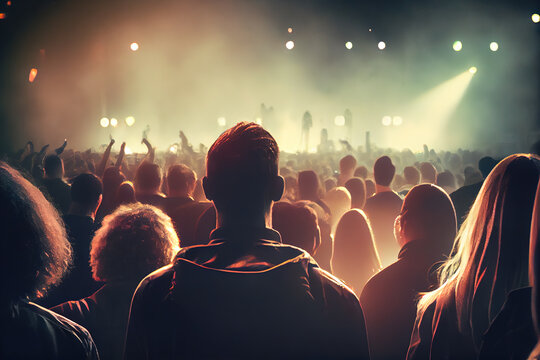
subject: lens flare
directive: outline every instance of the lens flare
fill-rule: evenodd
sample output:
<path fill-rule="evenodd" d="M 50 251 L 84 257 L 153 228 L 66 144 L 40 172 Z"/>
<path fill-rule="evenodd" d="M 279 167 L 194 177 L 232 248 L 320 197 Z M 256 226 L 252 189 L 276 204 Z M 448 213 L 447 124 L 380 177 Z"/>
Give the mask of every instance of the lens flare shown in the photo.
<path fill-rule="evenodd" d="M 118 124 L 118 120 L 115 118 L 111 118 L 110 120 L 110 124 L 112 127 L 116 127 Z"/>
<path fill-rule="evenodd" d="M 453 44 L 453 50 L 457 52 L 461 51 L 463 46 L 462 42 L 460 41 L 455 41 Z"/>
<path fill-rule="evenodd" d="M 105 117 L 104 117 L 100 119 L 100 125 L 104 128 L 108 127 L 109 125 L 109 119 Z"/>
<path fill-rule="evenodd" d="M 288 33 L 292 33 L 293 31 L 293 30 L 290 26 L 288 29 Z"/>
<path fill-rule="evenodd" d="M 351 48 L 352 50 L 353 46 L 352 42 L 349 41 L 345 43 L 345 47 L 350 50 Z"/>
<path fill-rule="evenodd" d="M 30 83 L 33 83 L 37 75 L 38 71 L 36 68 L 32 68 L 30 71 L 28 80 L 29 80 Z"/>
<path fill-rule="evenodd" d="M 536 13 L 534 13 L 531 17 L 532 21 L 535 23 L 539 23 L 540 21 L 540 14 Z"/>
<path fill-rule="evenodd" d="M 130 49 L 133 51 L 137 51 L 139 48 L 139 44 L 135 42 L 134 42 L 130 44 Z"/>
<path fill-rule="evenodd" d="M 498 50 L 499 46 L 497 42 L 492 42 L 491 41 L 490 46 L 489 45 L 491 51 L 496 52 Z"/>
<path fill-rule="evenodd" d="M 292 50 L 294 48 L 295 44 L 292 40 L 288 40 L 290 41 L 287 41 L 285 45 L 288 50 Z"/>
<path fill-rule="evenodd" d="M 386 43 L 384 41 L 380 41 L 378 44 L 379 51 L 380 50 L 384 50 L 386 47 Z"/>
<path fill-rule="evenodd" d="M 218 125 L 222 127 L 226 126 L 226 118 L 224 117 L 218 117 L 217 121 Z"/>
<path fill-rule="evenodd" d="M 135 118 L 133 116 L 130 116 L 126 117 L 125 121 L 127 126 L 132 126 L 135 122 Z"/>
<path fill-rule="evenodd" d="M 470 72 L 468 73 L 475 74 L 477 72 L 477 68 L 473 66 L 474 67 L 470 67 L 468 71 Z"/>
<path fill-rule="evenodd" d="M 398 126 L 402 125 L 403 121 L 403 118 L 400 116 L 395 116 L 392 118 L 392 122 L 394 126 Z"/>

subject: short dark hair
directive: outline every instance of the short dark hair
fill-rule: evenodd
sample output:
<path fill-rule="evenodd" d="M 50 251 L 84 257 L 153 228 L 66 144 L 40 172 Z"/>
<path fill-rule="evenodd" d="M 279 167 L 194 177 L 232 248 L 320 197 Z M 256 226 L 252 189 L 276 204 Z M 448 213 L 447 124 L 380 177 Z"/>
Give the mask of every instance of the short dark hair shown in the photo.
<path fill-rule="evenodd" d="M 74 178 L 71 187 L 71 197 L 73 202 L 80 204 L 84 206 L 93 206 L 97 204 L 99 200 L 100 195 L 102 195 L 103 189 L 102 183 L 100 179 L 96 176 L 92 174 L 88 173 L 83 173 Z"/>
<path fill-rule="evenodd" d="M 46 175 L 50 177 L 58 177 L 62 176 L 62 170 L 63 164 L 62 159 L 58 156 L 54 154 L 51 154 L 46 156 L 43 161 L 43 165 L 44 169 Z"/>
<path fill-rule="evenodd" d="M 482 157 L 479 161 L 478 165 L 479 169 L 482 174 L 483 177 L 486 178 L 494 167 L 496 166 L 498 162 L 494 158 L 487 156 L 486 157 Z"/>
<path fill-rule="evenodd" d="M 423 183 L 431 183 L 435 184 L 436 182 L 437 175 L 437 171 L 434 165 L 429 162 L 422 162 L 420 166 L 420 171 Z"/>
<path fill-rule="evenodd" d="M 306 170 L 298 173 L 298 187 L 300 199 L 306 200 L 312 196 L 317 196 L 319 189 L 320 185 L 318 176 L 314 171 L 310 170 Z"/>
<path fill-rule="evenodd" d="M 363 209 L 366 199 L 366 190 L 364 181 L 360 178 L 354 177 L 345 182 L 345 186 L 349 191 L 351 195 L 351 208 Z"/>
<path fill-rule="evenodd" d="M 395 174 L 395 168 L 390 157 L 386 156 L 380 156 L 376 161 L 374 165 L 374 177 L 376 184 L 383 186 L 389 186 L 391 183 Z"/>
<path fill-rule="evenodd" d="M 277 143 L 270 133 L 261 126 L 255 123 L 242 122 L 222 133 L 210 148 L 207 154 L 206 172 L 208 179 L 215 179 L 216 188 L 214 203 L 218 202 L 222 206 L 233 206 L 238 209 L 240 205 L 248 207 L 264 205 L 267 211 L 271 202 L 266 193 L 270 179 L 278 174 L 279 149 Z"/>
<path fill-rule="evenodd" d="M 318 222 L 317 213 L 304 202 L 297 202 L 293 204 L 283 201 L 281 201 L 274 204 L 272 208 L 272 227 L 280 233 L 282 238 L 283 243 L 299 247 L 313 255 L 316 251 L 320 241 L 320 232 Z"/>
<path fill-rule="evenodd" d="M 147 161 L 143 161 L 137 169 L 135 176 L 135 189 L 138 191 L 155 190 L 159 190 L 161 184 L 162 176 L 160 167 L 156 164 Z"/>
<path fill-rule="evenodd" d="M 194 171 L 186 165 L 182 164 L 177 164 L 172 166 L 168 169 L 167 176 L 167 184 L 169 190 L 174 190 L 189 193 L 193 191 L 196 180 L 196 175 Z"/>
<path fill-rule="evenodd" d="M 407 184 L 413 185 L 417 185 L 420 181 L 420 174 L 419 170 L 415 167 L 411 166 L 408 166 L 404 168 L 404 177 L 406 181 Z"/>
<path fill-rule="evenodd" d="M 345 157 L 341 158 L 340 163 L 339 161 L 340 172 L 342 172 L 346 170 L 352 170 L 356 167 L 357 161 L 352 155 L 346 155 Z"/>
<path fill-rule="evenodd" d="M 355 169 L 354 176 L 357 177 L 361 178 L 364 180 L 367 178 L 368 174 L 368 170 L 366 166 L 362 165 L 363 166 L 360 166 Z"/>

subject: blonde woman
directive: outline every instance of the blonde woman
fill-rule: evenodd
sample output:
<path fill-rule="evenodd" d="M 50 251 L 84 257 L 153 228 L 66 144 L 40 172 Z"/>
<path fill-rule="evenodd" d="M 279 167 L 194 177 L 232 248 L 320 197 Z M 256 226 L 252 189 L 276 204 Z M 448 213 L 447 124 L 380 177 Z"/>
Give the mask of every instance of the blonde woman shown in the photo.
<path fill-rule="evenodd" d="M 438 285 L 436 289 L 423 295 L 419 302 L 417 314 L 408 352 L 407 359 L 476 359 L 482 343 L 482 336 L 501 309 L 510 291 L 529 285 L 528 270 L 529 238 L 532 211 L 539 174 L 539 159 L 532 155 L 515 154 L 506 158 L 497 165 L 486 179 L 459 232 L 453 250 L 453 256 L 440 267 Z"/>

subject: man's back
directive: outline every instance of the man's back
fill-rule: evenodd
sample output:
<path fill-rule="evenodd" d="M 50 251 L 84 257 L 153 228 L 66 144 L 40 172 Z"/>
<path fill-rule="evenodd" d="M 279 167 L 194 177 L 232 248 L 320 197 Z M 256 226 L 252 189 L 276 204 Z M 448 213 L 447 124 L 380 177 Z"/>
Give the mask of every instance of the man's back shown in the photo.
<path fill-rule="evenodd" d="M 42 181 L 45 188 L 48 194 L 50 199 L 55 206 L 62 214 L 66 214 L 69 210 L 71 202 L 70 186 L 65 182 L 61 179 L 56 178 L 50 179 L 46 178 L 42 180 Z"/>
<path fill-rule="evenodd" d="M 371 224 L 377 248 L 383 267 L 387 266 L 397 260 L 397 256 L 399 251 L 399 246 L 394 237 L 393 231 L 395 218 L 399 215 L 403 202 L 402 198 L 392 191 L 378 193 L 367 199 L 364 209 Z"/>
<path fill-rule="evenodd" d="M 369 358 L 365 328 L 362 310 L 355 295 L 337 279 L 317 266 L 309 255 L 300 249 L 280 243 L 279 234 L 269 229 L 249 230 L 240 234 L 221 229 L 214 231 L 210 245 L 187 248 L 179 253 L 174 264 L 149 275 L 139 286 L 135 294 L 131 310 L 124 359 L 229 358 L 337 358 L 343 357 Z"/>

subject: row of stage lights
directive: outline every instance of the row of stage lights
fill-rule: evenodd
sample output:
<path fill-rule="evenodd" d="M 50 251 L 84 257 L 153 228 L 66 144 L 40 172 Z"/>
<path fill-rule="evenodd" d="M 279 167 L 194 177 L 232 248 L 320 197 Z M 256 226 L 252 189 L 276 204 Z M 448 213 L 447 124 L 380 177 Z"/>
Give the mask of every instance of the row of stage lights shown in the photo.
<path fill-rule="evenodd" d="M 100 119 L 100 123 L 101 127 L 106 128 L 110 126 L 112 127 L 116 127 L 119 125 L 119 121 L 115 118 L 111 118 L 103 117 Z M 130 127 L 134 125 L 135 121 L 135 119 L 133 116 L 129 116 L 125 118 L 125 121 L 126 125 Z"/>
<path fill-rule="evenodd" d="M 458 40 L 453 43 L 452 47 L 454 51 L 458 52 L 462 50 L 463 48 L 463 44 L 462 42 Z M 494 52 L 498 51 L 499 47 L 498 43 L 493 41 L 489 45 L 489 49 L 493 52 Z M 295 46 L 295 45 L 294 41 L 290 40 L 285 43 L 285 47 L 289 50 L 292 50 Z M 379 41 L 377 45 L 378 49 L 380 50 L 384 50 L 387 46 L 385 42 L 383 41 Z M 350 40 L 345 43 L 345 48 L 349 50 L 353 49 L 353 44 Z"/>

